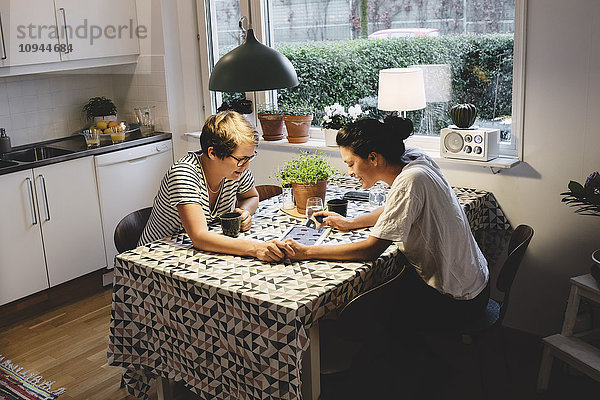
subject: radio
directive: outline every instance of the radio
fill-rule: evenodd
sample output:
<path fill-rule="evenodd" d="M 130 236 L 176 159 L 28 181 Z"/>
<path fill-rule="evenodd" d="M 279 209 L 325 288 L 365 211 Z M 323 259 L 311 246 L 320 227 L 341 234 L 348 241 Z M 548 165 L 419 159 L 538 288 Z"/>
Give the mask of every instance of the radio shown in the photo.
<path fill-rule="evenodd" d="M 440 138 L 440 153 L 442 157 L 471 160 L 488 161 L 498 157 L 499 153 L 499 129 L 470 129 L 448 128 L 442 128 Z"/>

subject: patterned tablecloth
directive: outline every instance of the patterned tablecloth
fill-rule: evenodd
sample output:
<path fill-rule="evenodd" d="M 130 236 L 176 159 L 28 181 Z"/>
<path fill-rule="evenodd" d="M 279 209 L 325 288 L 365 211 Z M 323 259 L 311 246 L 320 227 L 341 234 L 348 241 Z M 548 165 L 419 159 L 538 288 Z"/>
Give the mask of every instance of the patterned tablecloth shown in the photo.
<path fill-rule="evenodd" d="M 308 330 L 315 321 L 366 289 L 392 276 L 404 257 L 393 245 L 375 262 L 345 262 L 307 261 L 287 263 L 265 263 L 252 258 L 195 251 L 187 234 L 178 234 L 118 255 L 116 260 L 108 353 L 109 365 L 126 367 L 123 380 L 130 393 L 141 398 L 147 398 L 150 378 L 159 375 L 181 382 L 204 399 L 297 399 L 301 397 L 301 364 L 303 352 L 308 348 Z M 456 193 L 465 210 L 474 231 L 481 228 L 511 229 L 509 224 L 491 193 L 471 189 L 455 188 Z M 240 235 L 248 239 L 268 240 L 280 237 L 288 227 L 302 222 L 279 211 L 279 196 L 261 202 L 253 220 L 252 230 Z M 347 191 L 360 189 L 355 179 L 341 178 L 329 185 L 326 199 L 340 197 Z M 369 229 L 351 232 L 331 232 L 325 243 L 346 243 L 366 238 Z M 355 215 L 373 209 L 369 203 L 350 201 L 347 215 Z"/>

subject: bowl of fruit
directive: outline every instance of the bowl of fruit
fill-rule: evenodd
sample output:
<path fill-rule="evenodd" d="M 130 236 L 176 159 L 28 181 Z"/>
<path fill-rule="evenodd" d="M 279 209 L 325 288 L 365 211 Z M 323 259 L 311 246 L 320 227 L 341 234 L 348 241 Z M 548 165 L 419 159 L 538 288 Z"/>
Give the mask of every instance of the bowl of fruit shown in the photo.
<path fill-rule="evenodd" d="M 98 131 L 101 143 L 106 142 L 119 143 L 124 141 L 127 134 L 133 131 L 128 125 L 125 121 L 118 122 L 116 121 L 104 121 L 102 120 L 95 123 L 88 128 L 91 131 Z"/>

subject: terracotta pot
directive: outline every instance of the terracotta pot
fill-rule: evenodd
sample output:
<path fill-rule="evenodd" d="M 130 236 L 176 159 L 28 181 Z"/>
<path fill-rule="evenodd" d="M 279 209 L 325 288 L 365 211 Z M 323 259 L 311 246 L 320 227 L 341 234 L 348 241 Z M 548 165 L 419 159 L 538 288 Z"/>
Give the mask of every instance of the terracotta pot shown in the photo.
<path fill-rule="evenodd" d="M 310 184 L 292 183 L 292 188 L 296 204 L 297 210 L 300 214 L 306 214 L 306 202 L 309 197 L 321 197 L 323 200 L 323 204 L 325 204 L 325 197 L 327 185 L 327 180 L 321 180 L 314 184 Z"/>
<path fill-rule="evenodd" d="M 284 120 L 287 132 L 287 138 L 290 143 L 306 143 L 309 139 L 309 130 L 313 117 L 312 115 L 302 116 L 288 115 L 284 115 Z"/>
<path fill-rule="evenodd" d="M 258 116 L 261 126 L 264 140 L 268 141 L 272 141 L 279 140 L 283 139 L 283 114 L 267 114 L 259 113 Z"/>

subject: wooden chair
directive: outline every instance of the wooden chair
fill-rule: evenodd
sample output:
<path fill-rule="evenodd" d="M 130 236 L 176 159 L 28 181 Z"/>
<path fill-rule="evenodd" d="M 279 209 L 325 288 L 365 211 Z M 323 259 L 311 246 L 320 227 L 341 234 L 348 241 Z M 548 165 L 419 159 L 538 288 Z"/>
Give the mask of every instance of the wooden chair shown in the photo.
<path fill-rule="evenodd" d="M 496 287 L 503 296 L 503 301 L 497 301 L 490 298 L 487 305 L 485 313 L 480 318 L 450 329 L 461 334 L 463 338 L 463 343 L 469 344 L 474 340 L 477 345 L 481 338 L 492 331 L 497 329 L 500 336 L 501 348 L 507 373 L 509 369 L 504 336 L 502 328 L 502 323 L 509 305 L 510 291 L 519 267 L 534 233 L 534 231 L 529 225 L 519 225 L 511 235 L 508 247 L 508 254 L 504 263 L 499 272 L 496 283 Z M 482 390 L 482 394 L 485 398 L 483 391 L 484 387 L 484 362 L 483 358 L 484 354 L 484 348 L 477 349 Z"/>
<path fill-rule="evenodd" d="M 342 309 L 335 320 L 327 319 L 320 320 L 321 367 L 321 375 L 335 375 L 342 374 L 350 370 L 354 358 L 360 351 L 364 344 L 379 332 L 375 325 L 384 330 L 385 325 L 390 319 L 390 311 L 394 306 L 392 300 L 396 283 L 402 275 L 406 267 L 404 265 L 401 270 L 391 279 L 359 295 L 347 303 Z"/>
<path fill-rule="evenodd" d="M 119 253 L 136 248 L 139 240 L 151 213 L 153 207 L 148 207 L 133 212 L 124 217 L 116 226 L 114 234 L 114 241 L 116 249 Z"/>
<path fill-rule="evenodd" d="M 282 187 L 275 185 L 258 185 L 256 186 L 255 186 L 259 194 L 259 202 L 270 198 L 281 194 L 282 192 Z"/>

